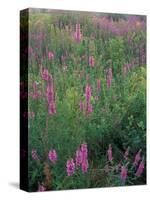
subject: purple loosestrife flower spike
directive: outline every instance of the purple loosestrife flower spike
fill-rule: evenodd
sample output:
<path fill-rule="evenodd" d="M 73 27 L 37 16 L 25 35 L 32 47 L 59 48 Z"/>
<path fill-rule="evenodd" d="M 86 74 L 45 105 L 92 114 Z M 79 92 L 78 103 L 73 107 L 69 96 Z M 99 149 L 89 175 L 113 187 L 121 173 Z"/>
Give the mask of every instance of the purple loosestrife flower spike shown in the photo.
<path fill-rule="evenodd" d="M 94 56 L 89 56 L 89 65 L 92 67 L 94 67 Z"/>
<path fill-rule="evenodd" d="M 32 85 L 33 87 L 34 92 L 28 95 L 32 96 L 32 97 L 34 100 L 39 98 L 40 96 L 41 98 L 41 92 L 37 91 L 37 83 L 34 81 Z"/>
<path fill-rule="evenodd" d="M 144 170 L 144 162 L 143 159 L 140 163 L 135 175 L 138 177 L 140 177 Z"/>
<path fill-rule="evenodd" d="M 125 152 L 124 155 L 124 159 L 127 160 L 128 160 L 129 151 L 129 147 L 128 147 Z"/>
<path fill-rule="evenodd" d="M 35 80 L 32 85 L 33 86 L 33 90 L 36 91 L 37 89 L 37 84 Z"/>
<path fill-rule="evenodd" d="M 81 165 L 82 171 L 82 173 L 87 173 L 88 167 L 88 160 L 86 159 L 84 160 L 83 160 Z"/>
<path fill-rule="evenodd" d="M 42 66 L 40 71 L 41 75 L 41 78 L 46 81 L 49 81 L 50 79 L 50 75 L 47 69 L 44 69 Z"/>
<path fill-rule="evenodd" d="M 66 169 L 67 167 L 67 174 L 68 176 L 72 176 L 74 174 L 75 170 L 75 164 L 73 160 L 74 159 L 69 159 L 71 160 L 67 160 Z"/>
<path fill-rule="evenodd" d="M 110 88 L 111 82 L 111 80 L 109 79 L 107 79 L 107 88 Z"/>
<path fill-rule="evenodd" d="M 84 142 L 81 146 L 81 147 L 82 161 L 83 161 L 87 159 L 88 151 L 86 142 L 85 144 Z"/>
<path fill-rule="evenodd" d="M 88 84 L 86 87 L 85 94 L 86 98 L 86 102 L 90 102 L 91 94 L 91 88 Z"/>
<path fill-rule="evenodd" d="M 87 109 L 88 113 L 92 113 L 93 112 L 93 108 L 92 104 L 88 103 L 87 105 Z"/>
<path fill-rule="evenodd" d="M 55 150 L 50 150 L 48 154 L 48 157 L 52 162 L 53 163 L 55 164 L 57 160 L 57 154 Z"/>
<path fill-rule="evenodd" d="M 81 37 L 80 24 L 78 22 L 76 25 L 76 32 L 74 33 L 74 37 L 77 43 L 79 43 L 81 41 Z"/>
<path fill-rule="evenodd" d="M 54 58 L 54 53 L 51 51 L 49 51 L 48 54 L 48 58 L 49 60 L 53 60 Z"/>
<path fill-rule="evenodd" d="M 134 161 L 133 165 L 136 166 L 137 166 L 139 162 L 141 159 L 141 148 L 136 155 Z"/>
<path fill-rule="evenodd" d="M 113 158 L 112 155 L 112 148 L 110 143 L 109 145 L 109 149 L 107 151 L 108 160 L 111 162 Z"/>
<path fill-rule="evenodd" d="M 126 181 L 127 175 L 127 169 L 124 165 L 123 167 L 122 165 L 121 170 L 120 178 L 123 183 Z"/>
<path fill-rule="evenodd" d="M 53 84 L 48 84 L 46 93 L 48 104 L 48 111 L 49 115 L 57 114 L 56 113 L 56 107 L 55 103 L 54 90 Z"/>
<path fill-rule="evenodd" d="M 31 156 L 32 154 L 32 159 L 38 161 L 39 161 L 39 157 L 37 153 L 37 150 L 33 149 L 32 148 Z"/>
<path fill-rule="evenodd" d="M 46 189 L 43 185 L 39 185 L 38 190 L 40 192 L 46 191 Z"/>
<path fill-rule="evenodd" d="M 76 152 L 76 160 L 75 158 L 76 162 L 76 167 L 80 166 L 82 162 L 82 153 L 80 149 L 79 148 Z"/>

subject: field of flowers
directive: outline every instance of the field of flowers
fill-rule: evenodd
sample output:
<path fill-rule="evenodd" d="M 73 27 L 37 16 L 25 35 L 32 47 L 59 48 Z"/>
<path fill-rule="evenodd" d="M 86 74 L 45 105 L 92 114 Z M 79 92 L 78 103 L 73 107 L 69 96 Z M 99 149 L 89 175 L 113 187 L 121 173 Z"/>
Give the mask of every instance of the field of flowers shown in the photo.
<path fill-rule="evenodd" d="M 23 117 L 28 119 L 28 144 L 29 142 L 28 155 L 29 191 L 61 190 L 66 189 L 88 188 L 146 184 L 146 16 L 124 15 L 97 13 L 79 12 L 57 11 L 52 10 L 45 12 L 40 12 L 31 11 L 29 17 L 28 79 L 28 96 L 24 91 L 24 81 L 21 82 L 21 97 L 24 99 L 28 97 L 28 111 L 23 113 Z"/>

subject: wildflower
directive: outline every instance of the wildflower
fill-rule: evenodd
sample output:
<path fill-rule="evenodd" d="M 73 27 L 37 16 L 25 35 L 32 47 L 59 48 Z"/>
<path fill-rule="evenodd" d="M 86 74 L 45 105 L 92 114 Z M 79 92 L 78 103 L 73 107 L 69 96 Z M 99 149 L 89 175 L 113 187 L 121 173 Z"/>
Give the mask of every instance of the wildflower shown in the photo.
<path fill-rule="evenodd" d="M 126 182 L 125 181 L 127 177 L 127 168 L 124 166 L 122 166 L 121 169 L 121 173 L 120 178 L 122 182 Z"/>
<path fill-rule="evenodd" d="M 37 89 L 37 84 L 35 80 L 32 85 L 33 86 L 33 90 L 36 91 Z"/>
<path fill-rule="evenodd" d="M 89 79 L 89 74 L 87 74 L 86 77 L 86 81 L 90 80 Z"/>
<path fill-rule="evenodd" d="M 38 191 L 41 192 L 46 191 L 46 188 L 41 184 L 40 186 L 39 184 Z"/>
<path fill-rule="evenodd" d="M 88 103 L 87 105 L 87 109 L 88 113 L 92 113 L 93 112 L 93 108 L 92 104 Z"/>
<path fill-rule="evenodd" d="M 88 160 L 86 159 L 84 160 L 83 160 L 81 165 L 82 171 L 82 173 L 86 173 L 88 169 Z"/>
<path fill-rule="evenodd" d="M 88 84 L 86 87 L 85 94 L 87 103 L 88 102 L 90 101 L 91 95 L 91 88 Z"/>
<path fill-rule="evenodd" d="M 49 115 L 56 114 L 56 106 L 54 101 L 52 102 L 48 105 L 48 111 Z"/>
<path fill-rule="evenodd" d="M 143 159 L 140 163 L 135 175 L 138 177 L 140 177 L 143 172 L 144 168 L 144 164 Z"/>
<path fill-rule="evenodd" d="M 128 159 L 129 151 L 129 147 L 128 147 L 124 154 L 124 159 L 127 160 Z"/>
<path fill-rule="evenodd" d="M 109 145 L 109 149 L 107 151 L 108 160 L 111 162 L 113 158 L 112 155 L 112 148 L 110 143 Z"/>
<path fill-rule="evenodd" d="M 107 81 L 107 88 L 110 88 L 112 80 L 112 68 L 108 68 L 107 70 L 106 68 Z"/>
<path fill-rule="evenodd" d="M 111 80 L 109 79 L 107 79 L 107 88 L 110 88 L 111 82 Z"/>
<path fill-rule="evenodd" d="M 76 167 L 80 166 L 80 165 L 82 162 L 82 153 L 80 149 L 79 148 L 76 152 L 76 160 L 75 158 L 76 162 Z"/>
<path fill-rule="evenodd" d="M 34 52 L 32 47 L 30 46 L 29 45 L 28 50 L 29 55 L 32 55 Z"/>
<path fill-rule="evenodd" d="M 54 89 L 53 84 L 48 84 L 47 88 L 46 93 L 48 104 L 48 112 L 51 116 L 51 114 L 55 114 L 56 112 L 55 98 L 54 93 Z"/>
<path fill-rule="evenodd" d="M 92 67 L 94 67 L 94 56 L 90 56 L 89 59 L 89 65 Z"/>
<path fill-rule="evenodd" d="M 55 59 L 54 58 L 54 54 L 51 50 L 50 52 L 49 50 L 48 55 L 49 60 Z"/>
<path fill-rule="evenodd" d="M 39 99 L 37 98 L 41 97 L 41 93 L 37 91 L 33 93 L 32 96 L 33 99 Z"/>
<path fill-rule="evenodd" d="M 111 82 L 112 78 L 112 68 L 108 68 L 108 76 Z"/>
<path fill-rule="evenodd" d="M 82 157 L 82 161 L 87 159 L 88 149 L 87 148 L 87 144 L 85 143 L 84 142 L 81 146 L 81 151 Z"/>
<path fill-rule="evenodd" d="M 81 40 L 81 36 L 80 25 L 78 22 L 76 25 L 76 30 L 74 34 L 74 37 L 77 43 L 78 41 L 78 44 Z"/>
<path fill-rule="evenodd" d="M 30 112 L 31 118 L 34 119 L 35 115 L 35 113 L 34 112 Z"/>
<path fill-rule="evenodd" d="M 134 161 L 133 165 L 136 166 L 137 166 L 139 162 L 141 159 L 141 148 L 136 155 Z"/>
<path fill-rule="evenodd" d="M 41 97 L 41 92 L 37 91 L 37 83 L 34 81 L 32 85 L 33 87 L 34 92 L 28 95 L 32 96 L 33 99 L 39 99 L 37 98 Z"/>
<path fill-rule="evenodd" d="M 46 94 L 48 103 L 52 103 L 50 102 L 54 101 L 54 89 L 52 85 L 48 84 L 46 91 Z"/>
<path fill-rule="evenodd" d="M 41 75 L 42 79 L 47 81 L 50 80 L 50 75 L 47 69 L 45 69 L 41 68 Z"/>
<path fill-rule="evenodd" d="M 39 157 L 37 153 L 37 150 L 33 149 L 32 150 L 31 155 L 33 160 L 35 160 L 39 161 Z"/>
<path fill-rule="evenodd" d="M 74 159 L 69 159 L 71 160 L 67 160 L 66 169 L 67 167 L 67 174 L 68 176 L 72 176 L 74 174 L 75 170 L 75 164 L 73 160 Z"/>
<path fill-rule="evenodd" d="M 48 158 L 54 163 L 56 163 L 57 159 L 57 154 L 55 150 L 50 150 L 48 154 Z"/>

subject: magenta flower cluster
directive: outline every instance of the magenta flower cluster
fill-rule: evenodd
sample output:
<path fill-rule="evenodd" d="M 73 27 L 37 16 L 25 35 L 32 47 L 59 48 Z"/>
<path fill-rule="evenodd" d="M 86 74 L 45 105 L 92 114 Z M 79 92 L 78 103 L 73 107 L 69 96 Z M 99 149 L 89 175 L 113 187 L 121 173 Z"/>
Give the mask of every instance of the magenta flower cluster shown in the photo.
<path fill-rule="evenodd" d="M 78 22 L 76 25 L 76 30 L 74 34 L 74 38 L 77 43 L 79 43 L 81 41 L 81 37 L 80 24 Z"/>
<path fill-rule="evenodd" d="M 87 144 L 85 143 L 83 143 L 79 149 L 77 149 L 76 153 L 75 162 L 72 158 L 69 160 L 67 160 L 66 168 L 67 170 L 67 175 L 69 176 L 71 176 L 75 173 L 75 169 L 79 169 L 80 166 L 83 174 L 86 173 L 87 173 L 88 167 L 88 157 L 87 159 L 88 155 Z"/>
<path fill-rule="evenodd" d="M 38 155 L 37 150 L 33 149 L 32 150 L 31 155 L 33 160 L 39 161 L 39 156 Z"/>
<path fill-rule="evenodd" d="M 88 150 L 87 145 L 88 144 L 84 143 L 76 150 L 75 159 L 71 158 L 67 160 L 66 165 L 66 171 L 68 176 L 73 176 L 75 173 L 75 171 L 81 169 L 81 170 L 83 174 L 87 173 L 89 167 L 88 160 Z M 140 177 L 142 174 L 144 170 L 144 159 L 141 158 L 141 150 L 139 150 L 135 156 L 134 160 L 133 165 L 135 168 L 136 169 L 135 176 Z M 117 165 L 120 169 L 120 179 L 123 185 L 125 183 L 128 176 L 128 169 L 127 167 L 128 163 L 122 165 L 121 162 Z M 55 149 L 53 149 L 49 151 L 48 155 L 48 159 L 54 164 L 56 164 L 57 160 L 57 154 Z M 107 151 L 107 155 L 108 161 L 112 164 L 113 157 L 112 154 L 112 147 L 110 143 Z M 33 160 L 40 161 L 39 156 L 36 149 L 32 149 L 31 155 Z M 128 147 L 124 154 L 124 159 L 127 160 L 128 160 L 129 151 L 129 147 Z M 39 185 L 39 191 L 45 191 L 45 188 L 42 186 L 44 185 Z"/>
<path fill-rule="evenodd" d="M 70 176 L 72 176 L 74 174 L 75 170 L 75 164 L 73 159 L 69 159 L 71 160 L 67 160 L 66 167 L 67 171 L 67 175 Z"/>
<path fill-rule="evenodd" d="M 94 67 L 94 56 L 89 56 L 89 66 Z"/>
<path fill-rule="evenodd" d="M 135 168 L 136 169 L 135 176 L 140 177 L 144 170 L 144 159 L 141 158 L 141 149 L 140 149 L 135 156 L 134 160 L 133 165 Z M 120 179 L 122 183 L 126 183 L 125 182 L 127 178 L 128 172 L 127 165 L 128 164 L 124 165 L 121 166 Z M 107 151 L 107 156 L 109 162 L 110 160 L 111 164 L 113 159 L 112 152 L 112 148 L 110 143 L 108 150 Z M 123 156 L 125 160 L 128 160 L 129 152 L 129 147 L 128 147 Z M 117 165 L 120 166 L 120 165 L 121 164 Z M 139 163 L 140 161 L 140 165 Z"/>
<path fill-rule="evenodd" d="M 50 83 L 49 82 L 47 88 L 46 93 L 48 105 L 48 111 L 49 115 L 52 115 L 56 113 L 55 97 L 54 93 L 54 89 L 53 82 Z"/>
<path fill-rule="evenodd" d="M 80 105 L 80 110 L 81 112 L 85 110 L 87 114 L 88 113 L 92 113 L 93 111 L 93 107 L 91 103 L 91 92 L 92 94 L 91 86 L 87 84 L 85 90 L 85 101 L 86 99 L 85 106 L 81 99 L 80 100 L 79 107 Z"/>
<path fill-rule="evenodd" d="M 55 164 L 57 160 L 57 154 L 55 150 L 53 149 L 54 150 L 50 150 L 48 154 L 49 161 L 50 159 L 52 163 Z"/>

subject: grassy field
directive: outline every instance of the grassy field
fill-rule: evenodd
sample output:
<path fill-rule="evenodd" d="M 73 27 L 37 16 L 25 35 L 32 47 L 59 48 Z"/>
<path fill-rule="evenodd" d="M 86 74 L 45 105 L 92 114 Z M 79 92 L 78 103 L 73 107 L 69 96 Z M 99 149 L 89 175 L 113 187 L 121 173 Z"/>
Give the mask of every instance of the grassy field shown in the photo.
<path fill-rule="evenodd" d="M 146 18 L 142 16 L 110 14 L 89 13 L 60 11 L 40 12 L 31 12 L 29 18 L 29 42 L 28 91 L 28 111 L 23 113 L 24 117 L 28 117 L 29 128 L 29 190 L 34 191 L 57 190 L 82 188 L 107 187 L 127 185 L 137 185 L 146 183 Z M 23 80 L 22 83 L 22 92 L 24 85 Z"/>

